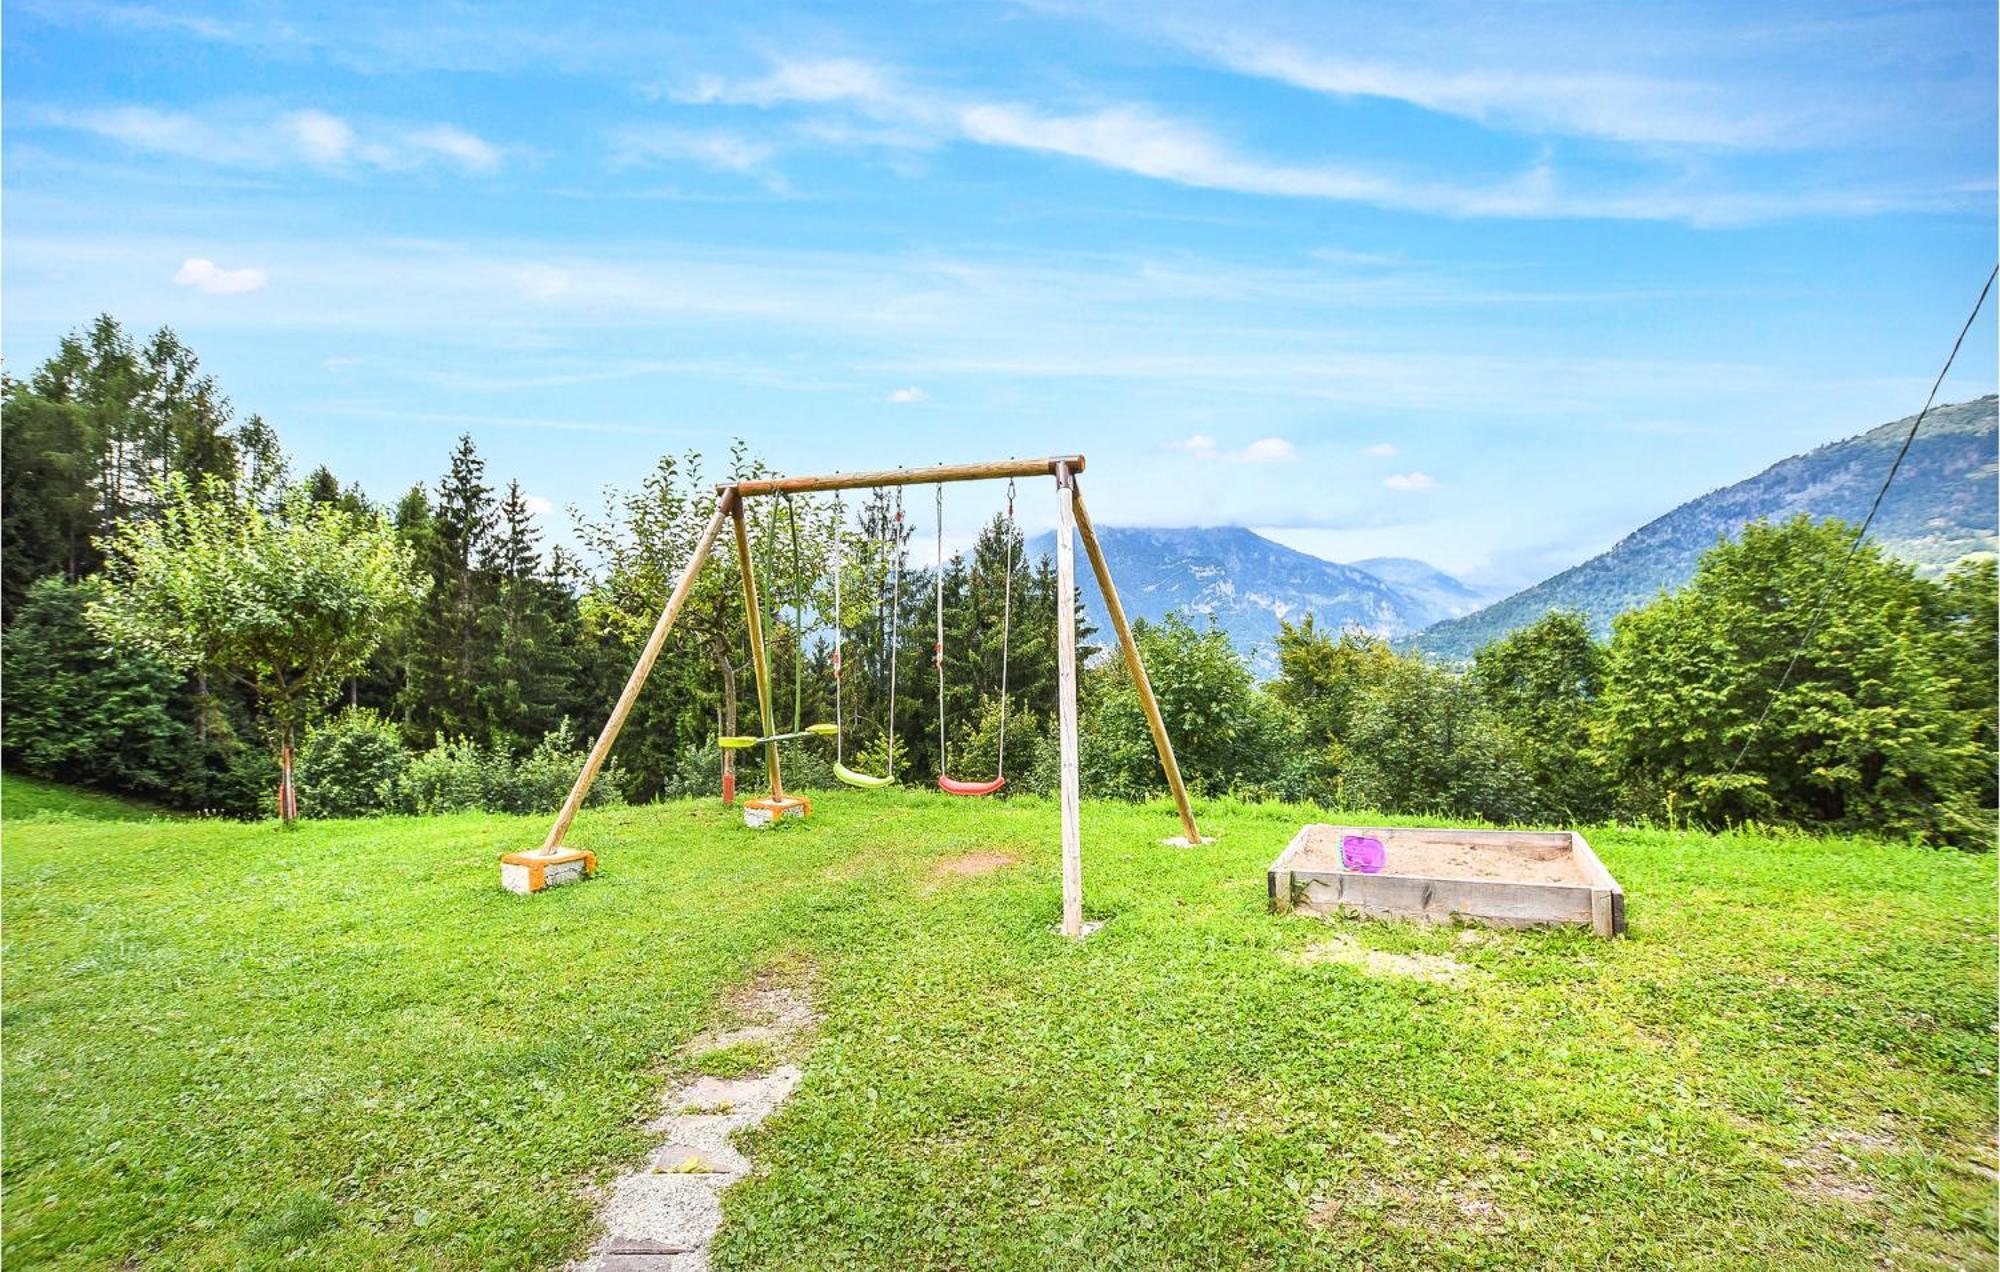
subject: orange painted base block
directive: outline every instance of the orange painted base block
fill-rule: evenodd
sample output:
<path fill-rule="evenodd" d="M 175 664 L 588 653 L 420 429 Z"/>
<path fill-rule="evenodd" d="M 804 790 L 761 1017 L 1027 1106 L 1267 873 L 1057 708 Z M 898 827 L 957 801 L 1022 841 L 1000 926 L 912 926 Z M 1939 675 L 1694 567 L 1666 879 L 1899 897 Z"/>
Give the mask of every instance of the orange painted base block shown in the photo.
<path fill-rule="evenodd" d="M 594 854 L 583 850 L 543 848 L 527 852 L 507 854 L 500 858 L 501 884 L 506 890 L 523 895 L 529 895 L 553 886 L 580 881 L 595 873 L 596 865 Z"/>
<path fill-rule="evenodd" d="M 781 818 L 790 817 L 804 819 L 810 816 L 811 808 L 810 801 L 802 797 L 789 795 L 761 797 L 744 801 L 743 806 L 744 823 L 748 828 L 759 829 L 767 828 Z"/>

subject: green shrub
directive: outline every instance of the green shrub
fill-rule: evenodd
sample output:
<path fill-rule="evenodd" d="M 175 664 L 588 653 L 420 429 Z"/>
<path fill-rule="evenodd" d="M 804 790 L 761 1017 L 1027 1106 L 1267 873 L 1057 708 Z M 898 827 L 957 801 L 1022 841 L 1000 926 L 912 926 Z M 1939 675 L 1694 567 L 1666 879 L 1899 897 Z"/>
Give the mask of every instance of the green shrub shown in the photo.
<path fill-rule="evenodd" d="M 1468 678 L 1414 659 L 1399 659 L 1381 683 L 1370 690 L 1356 715 L 1346 750 L 1340 802 L 1345 806 L 1478 819 L 1499 825 L 1532 820 L 1538 812 L 1533 780 L 1519 757 L 1519 747 Z"/>
<path fill-rule="evenodd" d="M 308 817 L 341 818 L 375 815 L 394 810 L 411 757 L 403 748 L 398 729 L 371 709 L 347 709 L 309 731 L 296 759 L 301 812 Z"/>
<path fill-rule="evenodd" d="M 1053 736 L 1046 722 L 1023 710 L 1017 701 L 1008 713 L 1004 770 L 1009 784 L 1002 790 L 1053 794 L 1059 773 Z M 999 699 L 984 699 L 975 726 L 957 741 L 949 759 L 953 776 L 963 780 L 983 780 L 995 775 L 999 764 Z"/>
<path fill-rule="evenodd" d="M 665 799 L 716 797 L 720 794 L 721 751 L 712 738 L 703 742 L 682 748 L 675 759 L 671 770 L 661 785 L 660 798 Z"/>
<path fill-rule="evenodd" d="M 712 739 L 682 748 L 659 794 L 662 799 L 719 798 L 721 791 L 721 750 Z M 800 740 L 783 745 L 780 762 L 785 789 L 802 791 L 827 790 L 840 786 L 832 771 L 833 753 L 831 741 Z M 735 770 L 740 795 L 753 796 L 766 789 L 762 747 L 735 752 Z M 863 767 L 850 755 L 850 764 Z"/>
<path fill-rule="evenodd" d="M 567 797 L 587 758 L 587 749 L 581 745 L 571 721 L 565 718 L 537 744 L 530 754 L 511 766 L 503 755 L 488 756 L 488 811 L 528 814 L 557 811 Z M 598 807 L 622 803 L 621 776 L 613 763 L 599 772 L 586 798 L 584 807 Z"/>
<path fill-rule="evenodd" d="M 484 810 L 495 787 L 492 757 L 474 741 L 464 738 L 442 739 L 432 749 L 412 757 L 403 776 L 398 806 L 404 811 L 424 815 L 430 815 Z"/>

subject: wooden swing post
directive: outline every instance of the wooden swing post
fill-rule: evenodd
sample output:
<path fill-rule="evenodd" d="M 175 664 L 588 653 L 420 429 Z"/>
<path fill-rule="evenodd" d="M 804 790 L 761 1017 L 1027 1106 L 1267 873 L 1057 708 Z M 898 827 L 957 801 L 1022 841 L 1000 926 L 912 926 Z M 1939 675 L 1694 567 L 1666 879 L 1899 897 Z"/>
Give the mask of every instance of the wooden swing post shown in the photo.
<path fill-rule="evenodd" d="M 1062 867 L 1062 935 L 1074 940 L 1083 937 L 1081 857 L 1074 550 L 1072 541 L 1075 495 L 1072 473 L 1067 465 L 1059 462 L 1054 470 L 1057 489 L 1056 555 L 1057 579 L 1056 617 L 1058 658 L 1059 788 Z"/>
<path fill-rule="evenodd" d="M 1077 528 L 1099 586 L 1112 626 L 1119 640 L 1125 664 L 1141 704 L 1162 767 L 1178 811 L 1188 847 L 1203 843 L 1162 715 L 1080 490 L 1072 479 L 1070 488 Z"/>
<path fill-rule="evenodd" d="M 709 555 L 732 508 L 740 508 L 740 501 L 727 489 L 718 495 L 715 511 L 659 617 L 624 688 L 546 838 L 542 850 L 547 853 L 559 849 L 575 817 L 608 756 L 658 656 L 684 602 Z"/>
<path fill-rule="evenodd" d="M 764 737 L 773 738 L 776 732 L 772 700 L 772 690 L 743 501 L 740 496 L 731 500 L 731 511 L 738 554 L 749 641 L 751 648 L 759 705 L 761 732 Z M 777 740 L 767 741 L 765 748 L 770 797 L 775 800 L 783 796 Z"/>

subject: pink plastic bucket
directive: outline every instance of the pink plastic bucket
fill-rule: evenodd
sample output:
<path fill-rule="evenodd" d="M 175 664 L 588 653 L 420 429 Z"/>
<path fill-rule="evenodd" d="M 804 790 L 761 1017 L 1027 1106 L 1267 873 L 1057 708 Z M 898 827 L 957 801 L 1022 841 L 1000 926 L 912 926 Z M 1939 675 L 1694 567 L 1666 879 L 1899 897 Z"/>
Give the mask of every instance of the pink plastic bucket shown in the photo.
<path fill-rule="evenodd" d="M 1342 861 L 1347 870 L 1363 873 L 1380 873 L 1386 861 L 1386 849 L 1381 840 L 1370 836 L 1348 835 L 1342 839 Z"/>

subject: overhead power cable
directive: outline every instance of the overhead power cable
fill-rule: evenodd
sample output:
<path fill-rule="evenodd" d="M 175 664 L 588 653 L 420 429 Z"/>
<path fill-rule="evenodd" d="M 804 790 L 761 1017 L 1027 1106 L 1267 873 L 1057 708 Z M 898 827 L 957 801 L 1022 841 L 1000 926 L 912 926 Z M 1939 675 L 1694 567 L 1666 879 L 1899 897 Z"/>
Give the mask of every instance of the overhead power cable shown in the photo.
<path fill-rule="evenodd" d="M 1731 763 L 1726 776 L 1735 775 L 1750 746 L 1761 732 L 1773 706 L 1783 692 L 1819 625 L 1832 592 L 1844 578 L 1884 501 L 1886 495 L 1959 352 L 1966 336 L 1981 310 L 2000 272 L 1999 264 L 1989 275 L 1931 388 L 1923 407 L 1915 417 L 1861 525 L 1853 537 L 1843 558 L 1820 589 L 1803 635 L 1794 649 L 1779 679 Z"/>

